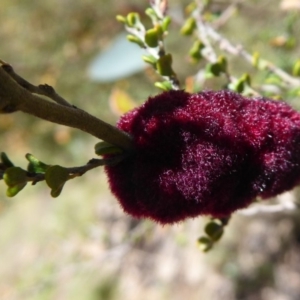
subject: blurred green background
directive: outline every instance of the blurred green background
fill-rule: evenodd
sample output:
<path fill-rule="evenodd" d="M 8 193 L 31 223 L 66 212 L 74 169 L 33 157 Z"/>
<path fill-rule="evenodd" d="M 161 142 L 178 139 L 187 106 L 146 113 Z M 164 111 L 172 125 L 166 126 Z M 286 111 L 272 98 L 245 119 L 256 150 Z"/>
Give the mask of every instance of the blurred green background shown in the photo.
<path fill-rule="evenodd" d="M 225 236 L 211 253 L 204 254 L 197 248 L 196 240 L 202 233 L 204 220 L 199 218 L 171 226 L 162 227 L 149 221 L 137 221 L 124 214 L 117 202 L 109 192 L 104 172 L 100 168 L 90 172 L 84 176 L 68 182 L 60 198 L 52 199 L 44 182 L 34 187 L 28 186 L 16 198 L 6 199 L 4 183 L 0 183 L 0 300 L 54 300 L 167 299 L 240 299 L 287 300 L 300 298 L 300 253 L 299 216 L 298 212 L 251 216 L 235 215 L 226 231 Z M 88 67 L 97 54 L 108 47 L 123 29 L 115 20 L 115 15 L 136 11 L 143 12 L 147 5 L 147 1 L 93 0 L 51 0 L 38 1 L 2 0 L 0 14 L 1 59 L 12 64 L 19 74 L 34 84 L 47 83 L 54 86 L 57 92 L 74 104 L 111 123 L 116 123 L 117 116 L 108 103 L 115 90 L 125 91 L 136 103 L 141 103 L 149 96 L 158 92 L 152 85 L 156 76 L 150 69 L 113 83 L 101 83 L 93 81 L 87 76 Z M 29 152 L 47 163 L 68 166 L 81 165 L 94 156 L 93 149 L 96 139 L 78 131 L 41 121 L 20 113 L 0 116 L 0 150 L 8 153 L 12 160 L 22 166 L 26 165 L 24 155 Z M 299 22 L 290 24 L 292 19 L 300 13 L 296 11 L 283 11 L 280 7 L 281 2 L 276 0 L 240 1 L 239 9 L 222 30 L 235 43 L 244 45 L 250 52 L 257 50 L 265 57 L 290 72 L 294 61 L 299 55 Z M 199 66 L 190 64 L 186 54 L 191 44 L 191 39 L 179 36 L 178 31 L 184 15 L 184 8 L 188 1 L 169 1 L 174 20 L 166 46 L 174 55 L 174 67 L 181 81 L 197 72 Z M 242 62 L 236 63 L 233 58 L 230 65 L 236 76 L 252 69 Z M 215 1 L 215 13 L 221 12 L 234 1 Z M 289 38 L 294 37 L 292 45 L 281 43 L 279 38 Z M 291 99 L 293 104 L 298 107 L 297 99 Z M 286 196 L 297 197 L 298 192 Z"/>

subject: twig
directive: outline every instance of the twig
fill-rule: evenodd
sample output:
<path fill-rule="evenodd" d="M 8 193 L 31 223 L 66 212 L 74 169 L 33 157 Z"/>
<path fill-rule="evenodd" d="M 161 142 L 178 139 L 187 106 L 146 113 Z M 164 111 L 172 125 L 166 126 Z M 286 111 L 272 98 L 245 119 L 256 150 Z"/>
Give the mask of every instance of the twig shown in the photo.
<path fill-rule="evenodd" d="M 137 37 L 142 41 L 144 42 L 144 49 L 151 55 L 156 59 L 158 59 L 166 54 L 165 47 L 163 41 L 159 41 L 159 43 L 158 48 L 153 48 L 149 47 L 146 45 L 144 35 L 145 37 L 145 29 L 138 29 L 125 26 L 126 31 Z M 168 76 L 159 75 L 161 76 L 166 80 L 170 81 L 172 85 L 172 89 L 177 90 L 181 89 L 180 88 L 180 84 L 179 80 L 176 75 Z"/>
<path fill-rule="evenodd" d="M 69 179 L 72 179 L 83 175 L 87 172 L 91 170 L 100 166 L 114 165 L 122 161 L 126 155 L 122 154 L 121 155 L 117 155 L 110 158 L 100 159 L 91 159 L 91 160 L 87 162 L 87 164 L 82 166 L 76 167 L 64 168 L 68 171 L 69 175 Z M 34 173 L 28 172 L 27 180 L 28 182 L 32 182 L 32 185 L 34 185 L 38 182 L 45 180 L 45 174 L 43 173 Z M 5 171 L 0 171 L 0 179 L 2 179 Z"/>
<path fill-rule="evenodd" d="M 3 70 L 7 72 L 18 84 L 29 91 L 29 92 L 41 95 L 48 97 L 57 103 L 66 106 L 71 107 L 75 107 L 55 92 L 54 88 L 46 84 L 42 85 L 36 86 L 30 83 L 15 72 L 12 66 L 9 64 L 0 59 L 0 63 L 2 66 Z"/>
<path fill-rule="evenodd" d="M 253 56 L 243 49 L 242 45 L 234 45 L 216 31 L 210 26 L 206 24 L 206 29 L 207 33 L 214 41 L 219 43 L 220 49 L 224 50 L 233 55 L 242 57 L 249 63 L 253 66 Z M 282 79 L 286 86 L 291 88 L 300 86 L 300 80 L 290 75 L 270 62 L 264 59 L 260 59 L 261 63 L 264 65 L 264 69 L 268 70 Z"/>
<path fill-rule="evenodd" d="M 157 60 L 165 55 L 166 55 L 165 45 L 164 42 L 164 38 L 159 39 L 157 47 L 149 47 L 145 41 L 146 30 L 143 24 L 140 21 L 133 27 L 125 25 L 126 31 L 139 39 L 142 43 L 142 47 L 152 56 Z M 166 14 L 168 6 L 168 0 L 150 0 L 149 2 L 152 8 L 158 16 L 158 20 L 152 23 L 155 27 L 157 24 L 161 25 L 161 23 Z M 160 74 L 163 78 L 171 83 L 173 90 L 180 90 L 180 84 L 179 80 L 175 72 L 169 76 L 165 76 Z"/>
<path fill-rule="evenodd" d="M 237 9 L 237 5 L 241 3 L 241 1 L 235 1 L 235 2 L 228 6 L 222 13 L 214 23 L 214 28 L 220 29 L 218 28 L 220 28 L 226 24 L 228 20 L 230 20 L 232 16 L 236 13 Z"/>
<path fill-rule="evenodd" d="M 0 113 L 8 113 L 17 111 L 21 111 L 51 122 L 79 129 L 122 149 L 128 151 L 132 151 L 133 149 L 132 139 L 128 134 L 109 124 L 95 117 L 80 109 L 51 102 L 31 93 L 29 90 L 23 87 L 8 73 L 4 70 L 2 65 L 0 68 Z"/>
<path fill-rule="evenodd" d="M 207 43 L 208 37 L 218 44 L 220 49 L 225 51 L 232 55 L 241 57 L 245 59 L 249 63 L 253 66 L 253 56 L 245 50 L 243 48 L 241 45 L 235 45 L 228 40 L 228 39 L 224 37 L 214 29 L 214 27 L 206 23 L 202 20 L 201 11 L 201 7 L 198 2 L 198 7 L 193 13 L 194 18 L 196 19 L 197 25 L 199 32 L 199 37 L 203 38 L 204 37 Z M 260 59 L 260 62 L 264 69 L 269 71 L 281 78 L 285 84 L 287 88 L 294 88 L 300 86 L 300 80 L 292 76 L 286 72 L 276 66 L 272 63 L 264 59 Z M 218 26 L 218 23 L 216 22 L 215 26 Z M 212 59 L 212 57 L 206 57 L 208 58 Z M 206 45 L 205 41 L 202 42 Z M 210 47 L 210 52 L 212 47 Z"/>
<path fill-rule="evenodd" d="M 154 10 L 156 13 L 161 19 L 166 15 L 168 7 L 168 0 L 150 0 L 149 2 L 151 6 Z"/>
<path fill-rule="evenodd" d="M 86 165 L 77 167 L 67 168 L 67 169 L 71 175 L 76 176 L 74 177 L 80 176 L 87 172 L 87 171 L 91 170 L 100 166 L 111 166 L 116 164 L 123 160 L 126 155 L 120 154 L 122 155 L 116 155 L 110 158 L 100 159 L 91 159 Z"/>
<path fill-rule="evenodd" d="M 210 37 L 207 24 L 203 21 L 201 14 L 201 11 L 197 9 L 193 13 L 193 17 L 194 17 L 196 21 L 197 31 L 198 36 L 201 41 L 205 46 L 201 53 L 205 58 L 208 62 L 213 63 L 217 62 L 218 58 L 217 54 L 211 43 L 210 39 L 208 38 Z M 226 69 L 225 74 L 228 83 L 234 83 L 238 81 L 238 79 L 230 74 Z M 254 96 L 260 96 L 260 94 L 255 90 L 249 86 L 248 88 L 247 86 L 247 91 L 251 93 Z"/>
<path fill-rule="evenodd" d="M 238 215 L 239 214 L 247 216 L 251 216 L 259 214 L 266 214 L 280 212 L 285 212 L 294 211 L 299 208 L 294 198 L 295 198 L 291 192 L 287 192 L 277 197 L 279 203 L 277 204 L 265 205 L 267 204 L 259 203 L 255 204 L 248 208 L 238 211 Z"/>

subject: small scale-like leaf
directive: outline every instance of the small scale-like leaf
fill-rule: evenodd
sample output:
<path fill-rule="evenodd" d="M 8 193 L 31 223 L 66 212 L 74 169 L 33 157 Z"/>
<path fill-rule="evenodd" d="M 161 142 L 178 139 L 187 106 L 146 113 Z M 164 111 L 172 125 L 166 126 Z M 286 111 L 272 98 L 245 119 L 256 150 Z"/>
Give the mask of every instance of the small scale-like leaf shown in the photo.
<path fill-rule="evenodd" d="M 171 23 L 171 19 L 170 16 L 166 16 L 166 18 L 165 16 L 162 22 L 162 30 L 165 32 L 167 32 L 170 24 Z"/>
<path fill-rule="evenodd" d="M 154 85 L 158 88 L 164 91 L 168 91 L 172 89 L 172 85 L 171 82 L 167 81 L 163 81 L 165 82 L 154 82 L 156 83 Z"/>
<path fill-rule="evenodd" d="M 153 66 L 155 66 L 157 62 L 157 59 L 152 55 L 143 55 L 142 58 L 145 62 L 151 64 Z"/>
<path fill-rule="evenodd" d="M 3 178 L 6 184 L 11 187 L 17 185 L 21 183 L 27 182 L 27 172 L 19 167 L 11 167 L 7 169 L 6 169 L 4 173 Z"/>
<path fill-rule="evenodd" d="M 246 73 L 242 75 L 240 79 L 239 79 L 235 82 L 230 84 L 229 87 L 231 89 L 239 93 L 245 92 L 244 91 L 245 89 L 251 85 L 251 78 L 249 74 Z"/>
<path fill-rule="evenodd" d="M 209 236 L 211 240 L 216 241 L 220 239 L 223 234 L 224 230 L 222 225 L 217 223 L 213 221 L 211 222 L 209 222 L 205 227 L 205 233 Z"/>
<path fill-rule="evenodd" d="M 257 51 L 253 53 L 252 58 L 252 65 L 257 68 L 259 67 L 259 63 L 260 57 L 259 51 L 258 53 Z"/>
<path fill-rule="evenodd" d="M 225 56 L 222 55 L 218 57 L 218 62 L 221 68 L 222 72 L 226 72 L 227 68 L 227 60 Z"/>
<path fill-rule="evenodd" d="M 219 76 L 227 71 L 227 59 L 223 56 L 219 56 L 217 61 L 214 63 L 207 64 L 206 67 L 205 74 L 206 78 L 218 77 Z"/>
<path fill-rule="evenodd" d="M 27 169 L 29 172 L 40 173 L 45 173 L 49 165 L 46 164 L 42 162 L 35 157 L 31 154 L 27 153 L 25 157 L 29 162 Z"/>
<path fill-rule="evenodd" d="M 140 47 L 145 48 L 144 42 L 142 40 L 135 36 L 131 35 L 127 35 L 127 40 L 140 46 Z"/>
<path fill-rule="evenodd" d="M 243 81 L 239 80 L 234 86 L 234 90 L 239 93 L 242 93 L 244 91 L 245 85 Z"/>
<path fill-rule="evenodd" d="M 180 31 L 181 34 L 184 35 L 191 35 L 196 27 L 196 23 L 195 19 L 191 17 L 192 18 L 188 18 L 185 22 Z"/>
<path fill-rule="evenodd" d="M 207 252 L 208 251 L 212 248 L 213 244 L 212 240 L 207 237 L 201 236 L 203 237 L 200 237 L 197 241 L 198 245 L 203 252 Z"/>
<path fill-rule="evenodd" d="M 45 175 L 45 179 L 47 184 L 51 189 L 51 196 L 54 197 L 58 197 L 60 194 L 66 181 L 69 179 L 69 173 L 67 169 L 58 165 L 53 165 L 55 166 L 50 166 L 46 171 Z"/>
<path fill-rule="evenodd" d="M 196 41 L 195 41 L 192 47 L 189 51 L 189 54 L 192 59 L 197 62 L 198 61 L 202 58 L 201 50 L 206 46 L 199 40 L 198 40 Z"/>
<path fill-rule="evenodd" d="M 16 195 L 26 186 L 27 182 L 25 182 L 12 186 L 8 187 L 6 193 L 7 196 L 10 197 L 14 197 Z"/>
<path fill-rule="evenodd" d="M 215 63 L 210 63 L 206 65 L 205 73 L 205 77 L 208 78 L 219 77 L 222 72 L 222 66 L 217 62 Z"/>
<path fill-rule="evenodd" d="M 242 79 L 245 83 L 246 84 L 250 86 L 251 84 L 251 78 L 249 74 L 248 73 L 244 73 L 241 78 L 241 81 Z"/>
<path fill-rule="evenodd" d="M 165 55 L 160 57 L 157 62 L 156 65 L 157 70 L 160 75 L 165 76 L 170 76 L 174 75 L 174 72 L 172 68 L 172 56 L 171 54 L 167 54 Z"/>
<path fill-rule="evenodd" d="M 152 48 L 154 48 L 158 46 L 159 38 L 159 34 L 157 28 L 152 28 L 148 30 L 147 30 L 145 34 L 145 41 L 148 46 Z"/>
<path fill-rule="evenodd" d="M 152 23 L 156 23 L 158 19 L 158 17 L 154 9 L 152 8 L 148 8 L 145 10 L 145 14 L 150 17 L 150 18 L 152 21 Z"/>
<path fill-rule="evenodd" d="M 128 23 L 127 22 L 127 19 L 123 16 L 121 15 L 117 15 L 116 18 L 116 20 L 124 24 Z"/>
<path fill-rule="evenodd" d="M 128 14 L 126 20 L 127 20 L 127 24 L 129 27 L 133 27 L 137 25 L 140 21 L 139 14 L 134 12 L 132 12 Z"/>
<path fill-rule="evenodd" d="M 7 169 L 6 170 L 3 176 L 4 182 L 7 184 L 8 188 L 6 194 L 9 197 L 13 197 L 25 187 L 27 183 L 27 172 L 19 167 L 11 167 Z"/>
<path fill-rule="evenodd" d="M 293 69 L 293 75 L 296 76 L 300 76 L 300 60 L 299 60 L 294 64 Z"/>
<path fill-rule="evenodd" d="M 119 148 L 106 142 L 100 142 L 95 145 L 95 152 L 97 155 L 114 154 L 119 154 L 123 152 L 122 149 Z"/>
<path fill-rule="evenodd" d="M 254 52 L 252 56 L 252 65 L 256 68 L 260 70 L 264 70 L 268 65 L 268 62 L 262 59 L 261 60 L 260 53 L 258 52 Z"/>
<path fill-rule="evenodd" d="M 15 166 L 14 165 L 10 160 L 6 154 L 7 153 L 1 152 L 0 159 L 1 157 L 1 161 L 4 166 L 8 168 L 11 167 Z"/>

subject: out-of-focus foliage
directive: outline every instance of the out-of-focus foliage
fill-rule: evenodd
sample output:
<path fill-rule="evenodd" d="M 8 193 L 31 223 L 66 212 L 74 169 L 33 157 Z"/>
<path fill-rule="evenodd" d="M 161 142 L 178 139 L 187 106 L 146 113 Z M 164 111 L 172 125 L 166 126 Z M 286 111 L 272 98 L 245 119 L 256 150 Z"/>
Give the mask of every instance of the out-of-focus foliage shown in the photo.
<path fill-rule="evenodd" d="M 217 247 L 207 254 L 202 254 L 197 247 L 196 241 L 203 229 L 203 222 L 200 218 L 173 226 L 162 227 L 147 221 L 138 222 L 125 215 L 108 191 L 105 176 L 101 170 L 94 170 L 84 177 L 74 180 L 67 185 L 63 197 L 51 199 L 45 186 L 25 190 L 12 202 L 6 198 L 4 185 L 0 185 L 0 251 L 1 255 L 0 274 L 0 299 L 11 300 L 72 299 L 76 300 L 123 299 L 270 299 L 299 299 L 300 292 L 299 247 L 299 219 L 297 212 L 247 217 L 238 215 L 233 218 Z M 143 12 L 147 5 L 146 1 L 45 0 L 39 1 L 2 0 L 0 14 L 1 57 L 12 64 L 32 82 L 51 84 L 72 103 L 108 121 L 115 122 L 114 112 L 109 109 L 108 99 L 115 89 L 123 91 L 139 103 L 158 91 L 152 86 L 158 77 L 148 69 L 138 75 L 110 84 L 99 84 L 89 81 L 87 74 L 87 67 L 94 57 L 108 46 L 122 30 L 122 26 L 114 19 L 117 14 L 125 15 L 131 11 Z M 297 10 L 285 11 L 280 10 L 280 1 L 269 0 L 257 1 L 240 1 L 239 9 L 220 30 L 234 43 L 241 44 L 251 52 L 255 51 L 288 72 L 293 72 L 294 64 L 299 58 L 299 14 Z M 42 161 L 59 163 L 65 166 L 79 164 L 94 156 L 95 139 L 73 130 L 18 114 L 0 117 L 0 150 L 11 153 L 13 162 L 22 165 L 25 152 L 33 153 Z M 179 29 L 183 23 L 185 7 L 188 1 L 170 1 L 171 22 L 166 47 L 172 52 L 174 69 L 180 79 L 190 89 L 197 89 L 189 75 L 197 73 L 200 65 L 190 64 L 188 53 L 193 44 L 192 38 L 179 36 Z M 253 74 L 252 66 L 230 57 L 227 65 L 242 78 L 244 73 Z M 233 1 L 213 1 L 210 17 L 220 15 Z M 222 86 L 223 82 L 214 77 L 206 82 L 205 88 L 212 89 Z M 298 96 L 291 96 L 292 105 L 299 108 Z M 270 76 L 267 72 L 256 78 L 256 83 Z M 299 197 L 297 191 L 284 197 Z M 206 233 L 212 233 L 208 227 Z"/>

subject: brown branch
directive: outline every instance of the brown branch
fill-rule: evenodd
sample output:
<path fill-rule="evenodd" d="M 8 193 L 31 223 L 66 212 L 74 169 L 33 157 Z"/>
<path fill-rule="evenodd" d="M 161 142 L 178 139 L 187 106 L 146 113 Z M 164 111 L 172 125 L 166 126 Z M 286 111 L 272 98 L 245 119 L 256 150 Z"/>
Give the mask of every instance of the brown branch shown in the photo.
<path fill-rule="evenodd" d="M 7 63 L 0 59 L 0 62 L 2 65 L 3 70 L 7 72 L 18 84 L 29 91 L 29 92 L 45 96 L 51 99 L 57 103 L 65 106 L 74 107 L 74 106 L 69 103 L 63 98 L 55 92 L 54 88 L 46 84 L 41 85 L 37 86 L 34 85 L 29 82 L 16 73 L 15 72 L 11 65 Z"/>
<path fill-rule="evenodd" d="M 0 68 L 0 113 L 9 113 L 17 111 L 21 111 L 45 120 L 55 123 L 79 129 L 107 142 L 128 151 L 133 149 L 132 139 L 129 135 L 115 127 L 95 117 L 80 109 L 70 106 L 63 105 L 51 102 L 31 93 L 29 90 L 21 86 L 15 78 L 11 77 L 9 72 L 5 71 L 2 64 Z"/>

